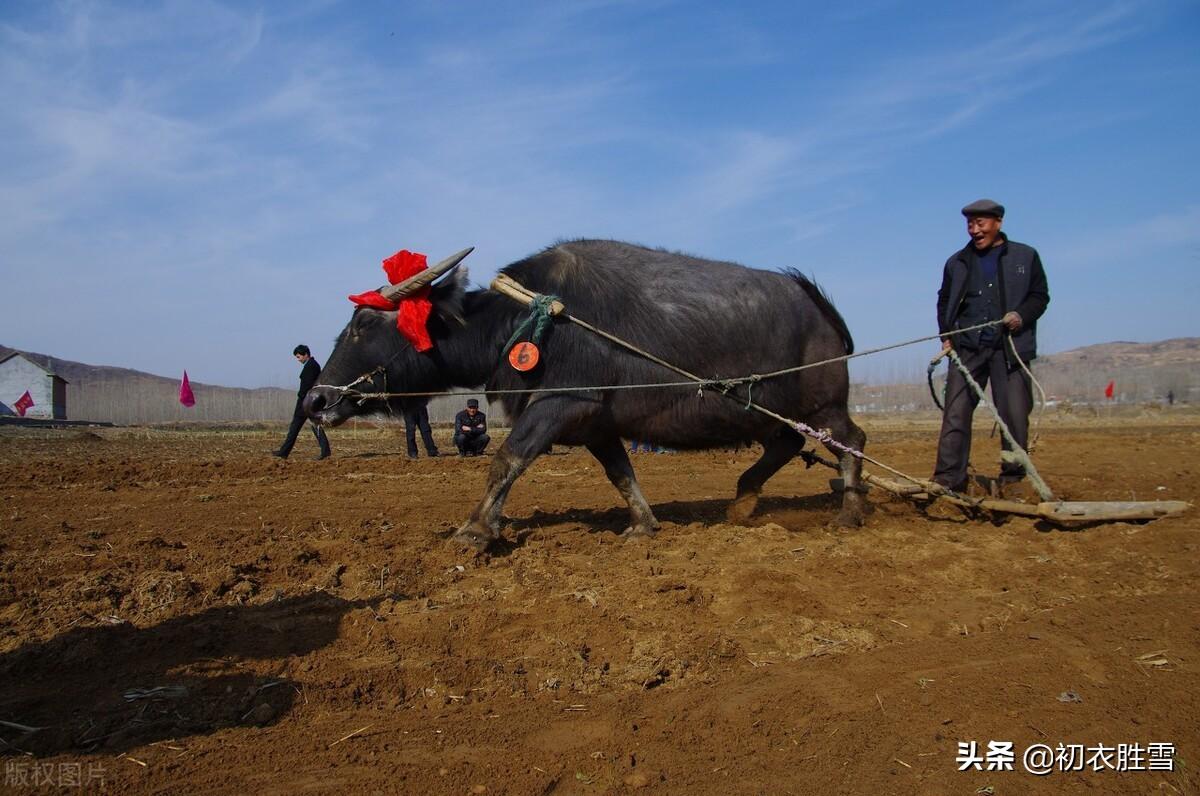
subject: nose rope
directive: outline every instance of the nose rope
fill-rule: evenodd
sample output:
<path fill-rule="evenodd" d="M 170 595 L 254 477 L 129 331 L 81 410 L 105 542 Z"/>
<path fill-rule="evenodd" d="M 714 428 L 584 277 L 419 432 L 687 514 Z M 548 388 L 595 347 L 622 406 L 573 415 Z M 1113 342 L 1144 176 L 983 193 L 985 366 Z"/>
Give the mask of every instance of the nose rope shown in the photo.
<path fill-rule="evenodd" d="M 387 392 L 386 375 L 386 370 L 384 366 L 379 366 L 345 385 L 323 385 L 335 390 L 338 394 L 335 400 L 325 406 L 324 409 L 329 409 L 337 405 L 346 397 L 351 395 L 364 396 L 362 392 L 352 388 L 363 381 L 373 381 L 375 374 L 382 372 L 384 376 L 384 392 Z M 357 403 L 360 407 L 367 399 L 361 396 Z"/>

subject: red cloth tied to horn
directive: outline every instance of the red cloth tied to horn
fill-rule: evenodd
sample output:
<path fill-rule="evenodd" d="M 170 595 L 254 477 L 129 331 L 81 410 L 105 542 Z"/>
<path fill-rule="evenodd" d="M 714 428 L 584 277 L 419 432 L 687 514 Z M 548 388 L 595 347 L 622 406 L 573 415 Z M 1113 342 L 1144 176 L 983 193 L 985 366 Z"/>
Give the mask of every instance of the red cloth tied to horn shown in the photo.
<path fill-rule="evenodd" d="M 432 310 L 432 304 L 429 298 L 431 287 L 426 286 L 397 301 L 388 300 L 377 289 L 348 297 L 354 304 L 382 310 L 397 310 L 397 329 L 413 346 L 419 353 L 432 349 L 433 345 L 427 329 L 427 322 Z M 401 250 L 390 257 L 383 260 L 382 265 L 390 284 L 397 284 L 427 268 L 427 255 Z"/>

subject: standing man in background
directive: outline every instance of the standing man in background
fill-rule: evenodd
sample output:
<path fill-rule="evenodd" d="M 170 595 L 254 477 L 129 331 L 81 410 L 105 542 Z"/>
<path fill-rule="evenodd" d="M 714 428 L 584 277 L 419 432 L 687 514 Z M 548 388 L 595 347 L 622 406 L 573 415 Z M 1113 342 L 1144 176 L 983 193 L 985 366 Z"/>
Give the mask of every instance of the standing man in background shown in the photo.
<path fill-rule="evenodd" d="M 287 436 L 279 449 L 273 452 L 274 456 L 286 459 L 292 450 L 301 429 L 308 419 L 303 407 L 303 402 L 307 393 L 317 382 L 321 369 L 319 363 L 311 356 L 310 349 L 302 343 L 294 348 L 293 355 L 302 366 L 300 377 L 300 386 L 293 417 Z M 331 452 L 329 443 L 323 428 L 313 423 L 311 427 L 320 447 L 320 452 L 316 459 L 321 460 L 329 457 Z"/>
<path fill-rule="evenodd" d="M 943 353 L 953 348 L 978 384 L 985 389 L 990 380 L 994 405 L 1022 449 L 1028 450 L 1028 421 L 1033 402 L 1030 378 L 1022 368 L 1036 357 L 1036 324 L 1049 303 L 1048 284 L 1038 252 L 1032 246 L 1012 241 L 1001 231 L 1006 208 L 990 199 L 981 199 L 962 208 L 970 241 L 946 261 L 937 304 L 939 334 L 998 320 L 1003 323 L 942 338 Z M 933 481 L 949 489 L 961 492 L 966 488 L 972 417 L 979 399 L 957 367 L 951 362 L 947 379 L 944 411 Z M 1002 458 L 1000 486 L 1020 481 L 1025 474 L 1023 465 Z M 1011 449 L 1006 439 L 1002 441 L 1003 450 Z"/>
<path fill-rule="evenodd" d="M 431 458 L 439 457 L 439 451 L 433 439 L 428 415 L 427 400 L 419 399 L 406 399 L 403 405 L 403 414 L 407 447 L 407 457 L 412 460 L 418 459 L 418 450 L 416 442 L 416 431 L 419 429 L 427 455 Z"/>

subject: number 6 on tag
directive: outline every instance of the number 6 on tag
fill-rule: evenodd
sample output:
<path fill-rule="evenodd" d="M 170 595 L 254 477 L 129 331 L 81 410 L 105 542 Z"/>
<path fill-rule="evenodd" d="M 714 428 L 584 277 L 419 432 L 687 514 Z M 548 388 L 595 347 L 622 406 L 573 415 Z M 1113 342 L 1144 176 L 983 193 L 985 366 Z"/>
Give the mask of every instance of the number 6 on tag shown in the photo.
<path fill-rule="evenodd" d="M 540 358 L 539 348 L 533 342 L 521 342 L 513 346 L 509 353 L 508 358 L 510 365 L 519 372 L 528 372 L 537 366 Z"/>

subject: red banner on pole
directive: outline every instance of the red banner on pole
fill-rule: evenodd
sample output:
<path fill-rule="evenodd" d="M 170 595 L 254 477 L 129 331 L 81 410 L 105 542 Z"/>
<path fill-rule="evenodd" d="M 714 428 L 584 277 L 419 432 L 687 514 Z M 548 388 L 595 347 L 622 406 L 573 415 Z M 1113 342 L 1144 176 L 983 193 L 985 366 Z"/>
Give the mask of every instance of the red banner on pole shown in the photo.
<path fill-rule="evenodd" d="M 1113 399 L 1114 395 L 1115 381 L 1110 381 L 1105 389 L 1105 397 L 1108 399 Z"/>
<path fill-rule="evenodd" d="M 13 405 L 13 408 L 18 412 L 19 416 L 25 417 L 26 411 L 31 407 L 34 406 L 34 402 L 28 389 Z"/>

